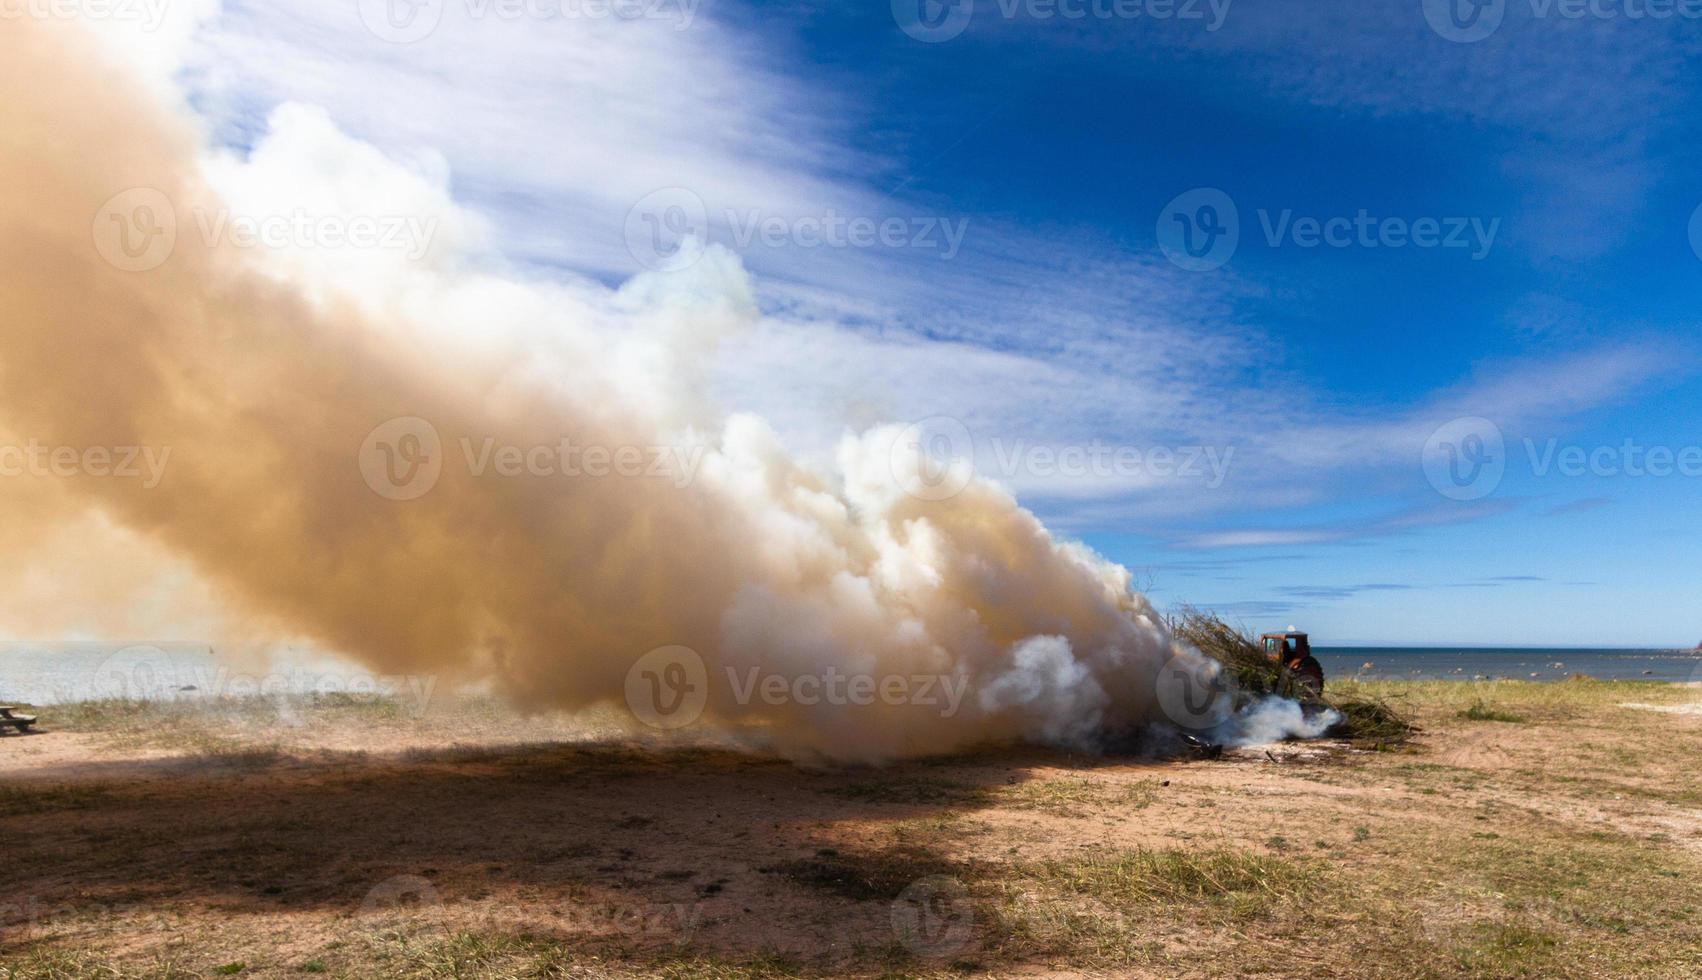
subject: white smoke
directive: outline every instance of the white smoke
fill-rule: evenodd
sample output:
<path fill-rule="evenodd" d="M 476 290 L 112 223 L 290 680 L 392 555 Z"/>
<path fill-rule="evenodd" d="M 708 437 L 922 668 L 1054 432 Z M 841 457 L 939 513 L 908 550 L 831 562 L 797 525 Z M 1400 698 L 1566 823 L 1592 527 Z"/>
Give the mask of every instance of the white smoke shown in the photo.
<path fill-rule="evenodd" d="M 712 247 L 688 270 L 642 274 L 616 291 L 582 280 L 543 282 L 506 270 L 477 217 L 454 205 L 443 161 L 427 152 L 402 164 L 343 134 L 318 110 L 285 105 L 247 159 L 211 152 L 173 106 L 112 84 L 113 70 L 68 30 L 6 20 L 0 125 L 10 151 L 0 161 L 0 263 L 17 272 L 0 283 L 0 431 L 57 446 L 170 446 L 172 467 L 156 487 L 103 478 L 20 484 L 10 542 L 80 541 L 57 553 L 25 549 L 7 575 L 64 584 L 49 603 L 0 604 L 6 627 L 137 636 L 140 622 L 197 623 L 222 646 L 300 639 L 388 674 L 427 674 L 492 683 L 521 707 L 577 709 L 632 700 L 633 690 L 699 698 L 700 725 L 798 756 L 871 761 L 1019 740 L 1090 747 L 1101 733 L 1162 722 L 1159 667 L 1199 655 L 1177 648 L 1126 570 L 1051 534 L 1002 487 L 964 474 L 950 495 L 914 492 L 941 477 L 901 423 L 845 435 L 830 465 L 795 460 L 763 420 L 717 411 L 707 381 L 718 343 L 760 321 L 751 283 L 735 255 Z M 472 465 L 479 445 L 537 451 L 565 446 L 663 447 L 691 463 L 689 479 L 485 473 Z M 100 248 L 104 212 L 142 188 L 178 229 L 170 255 L 148 269 L 122 269 Z M 400 421 L 435 441 L 433 484 L 404 498 L 365 481 L 363 449 Z M 426 249 L 364 248 L 290 236 L 366 218 L 432 230 Z M 1311 728 L 1272 708 L 1245 720 L 1248 733 Z M 258 248 L 230 231 L 262 219 L 283 239 Z M 634 672 L 651 650 L 689 653 L 653 676 Z M 107 574 L 81 593 L 78 562 L 98 551 Z"/>
<path fill-rule="evenodd" d="M 1261 746 L 1294 739 L 1313 739 L 1321 737 L 1343 719 L 1340 713 L 1330 708 L 1308 712 L 1298 702 L 1274 696 L 1268 696 L 1253 701 L 1237 711 L 1209 735 L 1210 741 L 1234 747 Z"/>

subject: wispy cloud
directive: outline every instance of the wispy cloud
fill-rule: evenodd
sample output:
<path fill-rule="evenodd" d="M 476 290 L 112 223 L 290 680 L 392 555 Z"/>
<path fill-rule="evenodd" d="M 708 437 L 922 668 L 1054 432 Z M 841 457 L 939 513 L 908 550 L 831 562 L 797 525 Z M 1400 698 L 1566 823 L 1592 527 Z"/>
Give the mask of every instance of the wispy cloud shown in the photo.
<path fill-rule="evenodd" d="M 970 225 L 952 261 L 906 249 L 745 248 L 766 316 L 720 351 L 715 389 L 726 408 L 760 413 L 802 452 L 825 454 L 847 428 L 950 415 L 974 435 L 978 468 L 1009 486 L 1064 530 L 1149 530 L 1207 518 L 1217 523 L 1178 539 L 1187 548 L 1255 548 L 1381 538 L 1418 527 L 1483 519 L 1507 504 L 1425 509 L 1420 448 L 1441 422 L 1478 414 L 1507 427 L 1546 426 L 1628 397 L 1685 363 L 1654 340 L 1634 339 L 1536 358 L 1506 356 L 1475 365 L 1453 386 L 1356 407 L 1311 388 L 1290 364 L 1288 341 L 1256 319 L 1250 301 L 1270 299 L 1270 287 L 1232 269 L 1201 277 L 1124 248 L 1103 228 L 1033 228 L 1001 214 L 934 214 Z M 816 83 L 791 60 L 784 38 L 756 35 L 702 7 L 687 31 L 665 21 L 561 20 L 539 24 L 468 16 L 466 5 L 445 4 L 445 22 L 418 44 L 390 45 L 363 28 L 354 5 L 240 2 L 200 27 L 183 78 L 193 102 L 239 150 L 253 143 L 270 108 L 289 99 L 324 106 L 337 125 L 399 157 L 435 160 L 460 203 L 490 219 L 503 254 L 537 274 L 614 284 L 637 270 L 623 233 L 631 207 L 657 187 L 691 187 L 713 214 L 748 211 L 784 218 L 815 214 L 926 215 L 938 205 L 910 195 L 903 168 L 858 136 L 868 110 L 853 92 Z M 1208 37 L 1138 32 L 1154 65 L 1184 57 L 1237 65 L 1222 83 L 1249 96 L 1384 117 L 1407 114 L 1457 118 L 1524 137 L 1614 144 L 1616 133 L 1652 131 L 1662 123 L 1648 97 L 1670 73 L 1670 42 L 1626 53 L 1634 34 L 1562 34 L 1544 41 L 1514 31 L 1496 48 L 1449 45 L 1429 34 L 1417 12 L 1340 4 L 1237 7 L 1225 29 Z M 1227 461 L 1218 481 L 1134 468 L 1085 476 L 999 465 L 997 449 L 1098 444 L 1142 450 L 1208 448 Z M 1586 71 L 1625 55 L 1652 72 L 1583 101 L 1553 96 L 1544 74 L 1564 92 Z M 1395 511 L 1386 518 L 1289 523 L 1283 513 L 1342 499 L 1372 497 Z M 1548 183 L 1592 178 L 1592 156 L 1563 154 Z"/>
<path fill-rule="evenodd" d="M 510 257 L 561 270 L 622 279 L 640 270 L 623 243 L 628 210 L 658 188 L 687 187 L 718 208 L 762 208 L 776 214 L 812 213 L 845 199 L 845 184 L 833 175 L 886 166 L 847 145 L 835 130 L 838 96 L 783 73 L 769 50 L 698 10 L 688 29 L 666 18 L 474 16 L 475 5 L 448 3 L 431 35 L 409 44 L 389 43 L 365 27 L 358 4 L 227 2 L 222 16 L 202 29 L 185 74 L 195 102 L 227 139 L 246 139 L 272 105 L 291 100 L 322 106 L 347 131 L 401 157 L 425 148 L 443 155 L 454 172 L 458 193 L 497 221 Z"/>
<path fill-rule="evenodd" d="M 1590 512 L 1610 505 L 1612 501 L 1606 497 L 1595 496 L 1583 498 L 1554 506 L 1539 513 L 1541 517 L 1555 517 L 1573 514 Z"/>
<path fill-rule="evenodd" d="M 1480 128 L 1501 161 L 1500 179 L 1522 190 L 1518 223 L 1511 231 L 1533 259 L 1587 259 L 1619 244 L 1634 225 L 1622 219 L 1643 207 L 1664 169 L 1659 159 L 1677 149 L 1665 142 L 1686 115 L 1673 106 L 1696 98 L 1684 82 L 1700 40 L 1684 18 L 1581 17 L 1539 16 L 1535 4 L 1506 3 L 1506 19 L 1494 36 L 1474 44 L 1451 43 L 1427 28 L 1420 3 L 1366 4 L 1343 0 L 1238 4 L 1222 30 L 1209 34 L 1167 32 L 1140 39 L 1149 51 L 1167 41 L 1182 43 L 1189 57 L 1220 58 L 1239 69 L 1231 78 L 1251 99 L 1281 99 L 1376 116 L 1430 117 Z"/>
<path fill-rule="evenodd" d="M 1404 591 L 1414 589 L 1412 585 L 1385 583 L 1375 583 L 1341 586 L 1278 586 L 1275 591 L 1298 598 L 1317 600 L 1336 600 L 1349 598 L 1364 592 Z"/>
<path fill-rule="evenodd" d="M 1242 548 L 1325 543 L 1384 537 L 1420 529 L 1469 522 L 1505 513 L 1517 506 L 1518 501 L 1507 499 L 1487 499 L 1445 506 L 1425 505 L 1382 516 L 1290 527 L 1216 530 L 1184 535 L 1176 540 L 1179 547 L 1203 549 Z"/>

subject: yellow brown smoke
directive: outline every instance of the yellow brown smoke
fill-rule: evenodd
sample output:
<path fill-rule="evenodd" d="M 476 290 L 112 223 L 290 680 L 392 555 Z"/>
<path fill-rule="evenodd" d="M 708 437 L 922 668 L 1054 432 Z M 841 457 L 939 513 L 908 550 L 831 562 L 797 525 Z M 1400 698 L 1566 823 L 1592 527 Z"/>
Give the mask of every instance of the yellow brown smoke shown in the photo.
<path fill-rule="evenodd" d="M 5 480 L 5 545 L 16 581 L 33 580 L 31 609 L 5 606 L 9 630 L 119 622 L 124 611 L 187 597 L 221 604 L 255 633 L 305 638 L 385 672 L 489 679 L 521 706 L 577 708 L 621 700 L 628 669 L 648 650 L 678 643 L 703 656 L 712 686 L 705 724 L 753 735 L 793 754 L 874 760 L 1002 739 L 1070 740 L 1102 726 L 1146 721 L 1170 642 L 1120 568 L 1056 541 L 1001 489 L 976 481 L 950 500 L 926 501 L 893 488 L 890 429 L 845 440 L 838 475 L 815 475 L 792 462 L 758 420 L 702 421 L 710 450 L 690 484 L 636 477 L 494 480 L 448 464 L 430 493 L 404 502 L 373 492 L 356 460 L 373 429 L 398 416 L 430 419 L 450 455 L 461 438 L 507 445 L 653 446 L 680 433 L 658 431 L 658 413 L 588 360 L 565 379 L 535 379 L 521 348 L 450 356 L 396 324 L 367 319 L 352 300 L 312 295 L 262 270 L 267 256 L 181 232 L 167 261 L 143 272 L 118 269 L 97 248 L 97 217 L 115 196 L 140 187 L 156 191 L 181 214 L 219 204 L 200 178 L 200 141 L 192 122 L 148 101 L 121 71 L 102 64 L 67 31 L 6 19 L 0 80 L 0 378 L 0 436 L 14 444 L 169 448 L 169 468 L 161 482 L 94 478 Z M 738 699 L 726 672 L 818 673 L 830 666 L 867 675 L 958 677 L 968 688 L 962 708 L 948 716 L 935 705 L 888 704 L 830 707 Z M 56 605 L 40 576 L 69 550 L 100 588 L 67 587 Z M 104 549 L 76 550 L 80 528 L 114 529 Z"/>

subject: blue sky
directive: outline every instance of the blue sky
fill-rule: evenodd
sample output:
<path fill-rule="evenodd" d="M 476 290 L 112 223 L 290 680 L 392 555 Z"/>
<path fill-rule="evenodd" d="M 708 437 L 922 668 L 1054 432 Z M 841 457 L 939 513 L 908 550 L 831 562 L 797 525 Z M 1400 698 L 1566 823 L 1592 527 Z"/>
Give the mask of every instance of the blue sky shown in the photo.
<path fill-rule="evenodd" d="M 340 127 L 399 158 L 446 171 L 458 201 L 487 217 L 504 260 L 527 276 L 620 285 L 656 258 L 633 244 L 633 227 L 694 231 L 737 253 L 756 282 L 764 320 L 721 355 L 718 392 L 728 408 L 763 413 L 801 453 L 825 453 L 844 429 L 897 420 L 963 427 L 980 471 L 1006 483 L 1051 524 L 1134 569 L 1159 605 L 1203 604 L 1260 629 L 1300 624 L 1324 643 L 1688 646 L 1702 639 L 1702 576 L 1693 553 L 1702 525 L 1702 401 L 1697 317 L 1702 265 L 1690 226 L 1702 200 L 1701 21 L 1633 16 L 1646 5 L 1604 2 L 1576 19 L 1543 0 L 1490 2 L 1494 31 L 1478 40 L 1452 39 L 1442 2 L 1177 2 L 1201 19 L 1155 18 L 1167 2 L 959 0 L 953 5 L 646 0 L 629 19 L 539 0 L 504 17 L 477 0 L 430 0 L 424 37 L 387 39 L 364 3 L 225 3 L 199 20 L 179 82 L 220 143 L 246 150 L 282 102 L 316 104 Z M 1205 235 L 1199 203 L 1228 201 L 1235 213 L 1233 250 L 1175 262 L 1179 228 Z M 805 231 L 834 218 L 900 222 L 890 242 L 812 246 Z M 1370 230 L 1307 247 L 1306 220 L 1357 219 Z M 1180 473 L 1151 459 L 1154 448 L 1225 463 Z M 1072 448 L 1113 461 L 1082 473 L 1045 462 Z M 1634 462 L 1657 447 L 1675 454 L 1663 477 Z M 1568 449 L 1595 460 L 1576 476 L 1558 462 Z M 769 239 L 744 233 L 764 220 L 781 230 Z M 1427 221 L 1439 240 L 1415 243 Z"/>

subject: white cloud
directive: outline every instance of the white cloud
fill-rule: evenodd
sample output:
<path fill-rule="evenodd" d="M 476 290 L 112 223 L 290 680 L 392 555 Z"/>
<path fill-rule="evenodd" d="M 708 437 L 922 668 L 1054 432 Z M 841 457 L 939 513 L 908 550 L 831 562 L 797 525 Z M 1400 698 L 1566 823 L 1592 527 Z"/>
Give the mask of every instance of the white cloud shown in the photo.
<path fill-rule="evenodd" d="M 1683 115 L 1673 105 L 1693 98 L 1690 61 L 1700 49 L 1689 18 L 1560 17 L 1558 4 L 1547 4 L 1548 16 L 1535 15 L 1536 5 L 1514 0 L 1505 4 L 1506 19 L 1494 35 L 1475 44 L 1452 43 L 1428 29 L 1418 0 L 1391 4 L 1360 3 L 1353 0 L 1300 0 L 1293 2 L 1237 4 L 1222 30 L 1215 32 L 1146 32 L 1138 40 L 1145 57 L 1184 54 L 1235 65 L 1227 83 L 1259 102 L 1278 100 L 1382 117 L 1425 117 L 1472 127 L 1500 173 L 1442 174 L 1439 189 L 1469 189 L 1497 177 L 1518 195 L 1518 221 L 1508 231 L 1537 263 L 1552 257 L 1583 261 L 1618 246 L 1633 224 L 1624 219 L 1644 207 L 1662 173 L 1661 158 Z M 1610 2 L 1591 9 L 1624 9 Z M 1459 138 L 1443 129 L 1438 139 Z"/>
<path fill-rule="evenodd" d="M 229 138 L 254 129 L 255 114 L 278 102 L 297 101 L 323 107 L 341 127 L 391 153 L 405 155 L 425 146 L 443 154 L 454 170 L 458 193 L 475 200 L 503 227 L 508 255 L 620 278 L 638 270 L 621 233 L 628 209 L 659 187 L 687 186 L 718 208 L 764 207 L 783 213 L 815 211 L 845 194 L 821 172 L 869 164 L 836 144 L 830 131 L 831 97 L 765 66 L 769 56 L 700 11 L 687 31 L 668 21 L 597 18 L 524 20 L 475 15 L 472 3 L 443 3 L 443 19 L 429 37 L 412 44 L 390 44 L 364 28 L 356 3 L 231 4 L 222 18 L 202 32 L 187 75 L 198 104 Z"/>
<path fill-rule="evenodd" d="M 1520 422 L 1565 415 L 1616 399 L 1660 371 L 1659 356 L 1633 347 L 1532 366 L 1495 366 L 1457 389 L 1350 416 L 1280 369 L 1282 345 L 1246 320 L 1241 306 L 1260 289 L 1229 272 L 1195 277 L 1075 228 L 1040 234 L 981 215 L 970 219 L 962 252 L 951 260 L 907 249 L 746 249 L 764 316 L 746 333 L 719 329 L 714 391 L 725 409 L 761 413 L 795 447 L 825 457 L 845 429 L 945 415 L 960 419 L 981 439 L 981 467 L 1072 526 L 1114 528 L 1175 515 L 1320 502 L 1367 470 L 1394 475 L 1379 491 L 1419 484 L 1418 449 L 1439 422 L 1466 414 Z M 752 209 L 764 215 L 917 215 L 925 208 L 869 190 L 887 163 L 851 145 L 843 121 L 857 116 L 853 94 L 827 91 L 788 71 L 778 55 L 700 10 L 689 31 L 661 21 L 578 20 L 537 23 L 470 17 L 467 4 L 449 4 L 436 32 L 413 45 L 388 44 L 363 28 L 354 4 L 232 4 L 197 34 L 183 79 L 193 100 L 226 138 L 255 148 L 242 168 L 214 169 L 235 200 L 293 199 L 320 210 L 381 209 L 438 215 L 458 246 L 481 247 L 488 274 L 450 298 L 427 286 L 382 301 L 409 305 L 477 336 L 487 297 L 527 280 L 558 306 L 550 315 L 602 322 L 607 289 L 638 268 L 622 236 L 628 208 L 657 187 L 689 186 L 715 215 Z M 1347 40 L 1325 51 L 1327 34 L 1306 19 L 1251 11 L 1201 47 L 1261 52 L 1254 76 L 1295 98 L 1357 106 L 1363 111 L 1451 113 L 1518 130 L 1603 132 L 1592 108 L 1509 100 L 1503 68 L 1526 80 L 1557 67 L 1551 54 L 1494 57 L 1402 33 L 1403 19 L 1355 10 L 1344 13 Z M 1207 494 L 1196 480 L 1156 479 L 1142 471 L 1086 480 L 1002 469 L 989 457 L 991 438 L 1031 445 L 1202 446 L 1235 453 L 1226 482 Z M 629 345 L 632 377 L 667 369 L 710 348 L 663 329 L 654 343 Z M 313 253 L 314 277 L 357 283 L 381 256 Z M 379 151 L 403 164 L 387 198 L 355 200 L 348 189 L 368 185 Z M 1428 82 L 1382 81 L 1382 68 L 1417 49 L 1434 58 L 1408 67 Z M 613 298 L 632 297 L 677 281 L 650 275 Z M 1619 95 L 1631 120 L 1653 126 L 1633 95 Z M 292 170 L 304 157 L 315 161 L 311 181 Z M 1576 170 L 1562 167 L 1544 180 L 1572 180 Z M 406 271 L 430 278 L 430 263 Z"/>

